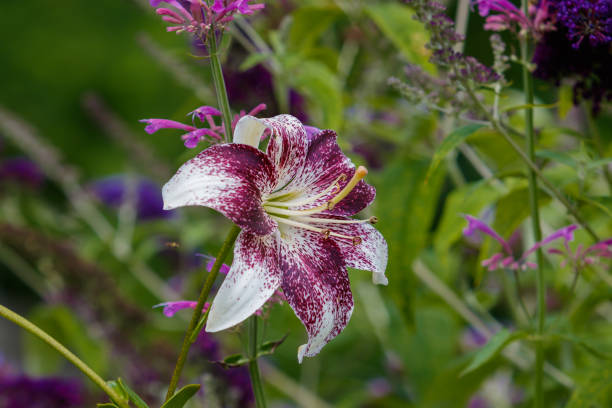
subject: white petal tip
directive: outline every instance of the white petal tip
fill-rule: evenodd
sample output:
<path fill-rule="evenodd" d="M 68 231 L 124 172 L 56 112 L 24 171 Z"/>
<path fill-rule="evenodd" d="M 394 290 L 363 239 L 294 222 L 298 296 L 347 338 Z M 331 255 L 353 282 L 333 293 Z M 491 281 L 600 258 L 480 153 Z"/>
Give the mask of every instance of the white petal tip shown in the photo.
<path fill-rule="evenodd" d="M 298 347 L 298 356 L 297 354 L 299 364 L 302 364 L 303 360 L 306 350 L 306 345 L 302 345 Z"/>
<path fill-rule="evenodd" d="M 236 143 L 246 144 L 256 148 L 258 148 L 261 137 L 264 131 L 267 127 L 263 121 L 252 116 L 247 115 L 241 118 L 237 123 L 234 132 L 233 142 Z"/>
<path fill-rule="evenodd" d="M 373 283 L 379 285 L 387 286 L 388 284 L 388 280 L 384 273 L 373 273 L 372 278 Z"/>

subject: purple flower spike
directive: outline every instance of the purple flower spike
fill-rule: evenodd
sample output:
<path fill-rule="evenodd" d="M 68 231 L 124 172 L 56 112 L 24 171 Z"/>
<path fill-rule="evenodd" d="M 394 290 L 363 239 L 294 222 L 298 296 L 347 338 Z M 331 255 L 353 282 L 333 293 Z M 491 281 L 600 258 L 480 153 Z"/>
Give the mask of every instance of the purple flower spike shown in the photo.
<path fill-rule="evenodd" d="M 144 119 L 139 121 L 148 125 L 144 129 L 148 134 L 152 134 L 156 132 L 161 129 L 180 129 L 188 131 L 197 130 L 194 126 L 187 125 L 182 123 L 170 120 L 162 119 Z"/>
<path fill-rule="evenodd" d="M 525 252 L 522 258 L 522 260 L 538 249 L 558 239 L 564 239 L 564 246 L 575 238 L 573 233 L 579 226 L 572 224 L 556 231 L 546 237 L 541 241 L 533 245 L 529 250 Z"/>
<path fill-rule="evenodd" d="M 221 116 L 221 112 L 215 108 L 214 107 L 206 106 L 202 106 L 189 113 L 189 115 L 196 116 L 200 119 L 200 121 L 204 123 L 207 119 L 207 116 Z"/>
<path fill-rule="evenodd" d="M 507 241 L 500 236 L 490 227 L 482 221 L 470 215 L 464 215 L 468 222 L 468 226 L 463 230 L 464 235 L 468 236 L 472 235 L 476 230 L 480 231 L 485 234 L 490 236 L 499 242 L 505 250 L 508 255 L 512 254 L 512 251 Z"/>

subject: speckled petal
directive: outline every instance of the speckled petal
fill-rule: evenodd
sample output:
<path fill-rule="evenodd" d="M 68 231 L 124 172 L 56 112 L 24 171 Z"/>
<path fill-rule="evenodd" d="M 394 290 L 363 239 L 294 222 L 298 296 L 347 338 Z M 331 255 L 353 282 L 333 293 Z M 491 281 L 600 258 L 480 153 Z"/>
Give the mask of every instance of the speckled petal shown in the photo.
<path fill-rule="evenodd" d="M 306 132 L 301 122 L 296 118 L 287 114 L 261 120 L 273 131 L 267 149 L 267 155 L 276 168 L 278 183 L 277 188 L 283 187 L 293 180 L 298 173 L 301 172 L 304 166 L 308 149 L 308 142 Z"/>
<path fill-rule="evenodd" d="M 313 196 L 323 191 L 336 181 L 341 175 L 345 177 L 338 183 L 341 190 L 355 174 L 355 166 L 348 157 L 344 155 L 337 143 L 337 137 L 335 132 L 331 130 L 324 130 L 313 135 L 309 143 L 305 166 L 292 183 L 291 188 L 302 191 L 304 197 Z M 374 200 L 376 193 L 374 188 L 361 180 L 351 192 L 330 211 L 324 213 L 341 216 L 351 216 L 361 211 Z M 314 207 L 324 204 L 332 198 L 339 191 L 335 189 L 307 207 Z"/>
<path fill-rule="evenodd" d="M 260 236 L 242 231 L 237 240 L 234 250 L 234 260 L 228 274 L 216 295 L 212 304 L 206 328 L 207 332 L 214 332 L 226 329 L 239 323 L 260 309 L 269 298 L 273 295 L 280 285 L 281 279 L 281 273 L 278 268 L 278 232 L 264 236 Z"/>
<path fill-rule="evenodd" d="M 298 359 L 301 363 L 304 356 L 311 357 L 319 353 L 322 348 L 342 331 L 350 319 L 353 309 L 353 299 L 346 267 L 341 250 L 331 239 L 325 239 L 322 234 L 306 230 L 281 225 L 280 230 L 282 237 L 279 260 L 282 273 L 282 288 L 286 299 L 306 328 L 309 337 L 308 343 L 298 348 Z"/>
<path fill-rule="evenodd" d="M 243 229 L 261 235 L 270 234 L 276 227 L 276 223 L 263 211 L 261 198 L 262 194 L 269 193 L 276 184 L 276 178 L 272 165 L 264 153 L 250 146 L 242 144 L 225 144 L 213 146 L 200 153 L 194 158 L 184 164 L 163 188 L 164 209 L 168 210 L 184 206 L 206 206 L 219 211 Z"/>
<path fill-rule="evenodd" d="M 233 143 L 239 143 L 246 144 L 257 148 L 260 142 L 262 135 L 266 128 L 266 126 L 263 121 L 252 116 L 247 115 L 241 118 L 237 123 L 234 130 Z"/>

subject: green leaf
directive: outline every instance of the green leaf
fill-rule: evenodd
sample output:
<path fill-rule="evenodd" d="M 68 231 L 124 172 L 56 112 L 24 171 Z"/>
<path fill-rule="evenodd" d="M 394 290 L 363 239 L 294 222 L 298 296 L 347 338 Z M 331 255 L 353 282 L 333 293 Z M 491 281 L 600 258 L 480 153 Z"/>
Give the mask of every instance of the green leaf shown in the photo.
<path fill-rule="evenodd" d="M 574 335 L 570 333 L 553 333 L 548 336 L 552 339 L 557 340 L 569 341 L 581 347 L 596 357 L 600 359 L 607 360 L 611 360 L 612 356 L 609 355 L 600 351 L 587 339 Z"/>
<path fill-rule="evenodd" d="M 326 128 L 337 129 L 341 127 L 343 119 L 343 108 L 342 93 L 339 81 L 334 73 L 326 66 L 318 61 L 308 60 L 304 61 L 294 60 L 287 69 L 292 73 L 289 80 L 294 87 L 307 96 L 313 107 L 318 107 L 322 115 L 322 122 L 317 124 L 320 128 Z"/>
<path fill-rule="evenodd" d="M 569 111 L 573 106 L 572 86 L 564 85 L 559 88 L 559 100 L 558 104 L 559 106 L 558 111 L 560 119 L 565 119 Z"/>
<path fill-rule="evenodd" d="M 239 68 L 242 72 L 249 69 L 267 60 L 270 56 L 266 54 L 262 53 L 252 53 L 243 61 Z"/>
<path fill-rule="evenodd" d="M 127 392 L 123 385 L 121 384 L 117 381 L 113 380 L 110 380 L 106 382 L 108 386 L 116 392 L 123 400 L 128 401 L 129 397 Z"/>
<path fill-rule="evenodd" d="M 466 138 L 485 125 L 480 124 L 469 124 L 455 130 L 445 137 L 434 153 L 425 181 L 426 183 L 436 170 L 444 158 L 454 149 L 463 142 L 464 142 Z"/>
<path fill-rule="evenodd" d="M 130 401 L 131 401 L 139 408 L 149 408 L 149 406 L 141 399 L 139 395 L 128 386 L 123 381 L 120 377 L 117 382 L 129 397 Z"/>
<path fill-rule="evenodd" d="M 268 341 L 263 343 L 258 349 L 257 353 L 257 357 L 273 354 L 278 346 L 279 346 L 285 341 L 289 334 L 288 333 L 280 339 L 276 341 Z"/>
<path fill-rule="evenodd" d="M 293 21 L 289 32 L 287 49 L 291 52 L 296 53 L 302 53 L 306 52 L 312 47 L 316 40 L 338 17 L 342 15 L 341 11 L 335 7 L 303 7 L 292 13 Z"/>
<path fill-rule="evenodd" d="M 569 155 L 565 153 L 558 152 L 546 150 L 539 150 L 535 153 L 537 157 L 544 158 L 563 164 L 575 169 L 578 169 L 579 165 L 575 159 Z"/>
<path fill-rule="evenodd" d="M 112 403 L 100 403 L 95 406 L 98 408 L 119 408 L 118 406 Z"/>
<path fill-rule="evenodd" d="M 532 108 L 553 108 L 557 106 L 557 103 L 553 103 L 551 104 L 524 104 L 508 107 L 504 109 L 502 109 L 502 112 L 510 112 L 514 111 L 527 109 Z"/>
<path fill-rule="evenodd" d="M 599 408 L 608 407 L 609 397 L 610 391 L 612 387 L 612 367 L 608 365 L 597 367 L 591 371 L 591 374 L 585 382 L 576 387 L 566 407 L 567 408 Z"/>
<path fill-rule="evenodd" d="M 425 46 L 429 40 L 429 35 L 422 24 L 413 19 L 414 12 L 408 7 L 402 4 L 388 3 L 381 4 L 373 4 L 366 6 L 365 10 L 383 33 L 407 59 L 409 61 L 419 65 L 429 72 L 435 72 L 434 66 L 428 62 L 430 53 Z"/>
<path fill-rule="evenodd" d="M 197 393 L 200 388 L 200 384 L 191 384 L 183 387 L 174 394 L 167 402 L 163 404 L 161 408 L 181 408 Z"/>
<path fill-rule="evenodd" d="M 600 159 L 586 163 L 585 167 L 587 170 L 591 170 L 597 168 L 597 167 L 606 166 L 612 163 L 612 157 L 608 158 Z"/>
<path fill-rule="evenodd" d="M 604 196 L 590 197 L 582 195 L 576 197 L 577 200 L 582 201 L 602 210 L 608 216 L 612 218 L 612 197 L 608 196 Z"/>
<path fill-rule="evenodd" d="M 247 357 L 246 357 L 241 354 L 235 354 L 228 356 L 220 361 L 214 361 L 214 363 L 218 364 L 225 368 L 236 367 L 248 364 L 251 360 Z"/>
<path fill-rule="evenodd" d="M 527 336 L 527 332 L 511 332 L 506 329 L 502 329 L 491 338 L 489 340 L 485 346 L 477 352 L 470 364 L 459 374 L 462 376 L 471 372 L 479 368 L 494 358 L 507 346 L 512 342 Z"/>

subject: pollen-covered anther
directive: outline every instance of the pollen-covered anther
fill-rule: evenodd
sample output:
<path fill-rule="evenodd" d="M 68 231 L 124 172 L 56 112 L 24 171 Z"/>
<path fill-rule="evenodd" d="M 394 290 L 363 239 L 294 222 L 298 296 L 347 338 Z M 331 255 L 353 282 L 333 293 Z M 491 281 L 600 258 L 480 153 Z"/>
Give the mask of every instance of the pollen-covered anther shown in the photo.
<path fill-rule="evenodd" d="M 328 239 L 329 238 L 331 234 L 331 230 L 329 229 L 325 229 L 327 230 L 323 230 L 322 232 L 324 239 Z"/>
<path fill-rule="evenodd" d="M 352 239 L 352 242 L 354 246 L 356 246 L 362 243 L 362 238 L 358 236 L 354 236 Z"/>
<path fill-rule="evenodd" d="M 370 224 L 374 224 L 378 223 L 379 219 L 375 216 L 373 216 L 369 218 L 368 221 Z"/>
<path fill-rule="evenodd" d="M 363 166 L 359 166 L 356 170 L 352 178 L 342 190 L 334 197 L 327 203 L 327 209 L 332 210 L 335 206 L 338 203 L 347 196 L 354 189 L 358 182 L 362 180 L 368 173 L 368 170 Z"/>

